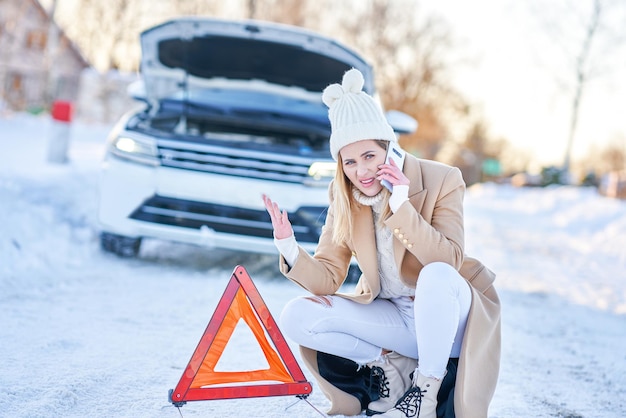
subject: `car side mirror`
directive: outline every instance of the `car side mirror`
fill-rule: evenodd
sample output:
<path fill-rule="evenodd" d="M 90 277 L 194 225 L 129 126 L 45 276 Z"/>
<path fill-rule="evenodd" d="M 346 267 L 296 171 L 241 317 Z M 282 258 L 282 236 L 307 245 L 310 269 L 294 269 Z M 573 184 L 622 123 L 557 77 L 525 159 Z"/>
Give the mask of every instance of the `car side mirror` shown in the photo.
<path fill-rule="evenodd" d="M 393 110 L 389 110 L 385 115 L 388 122 L 394 130 L 399 134 L 408 134 L 412 133 L 416 131 L 418 127 L 418 123 L 416 119 L 405 113 L 399 111 Z"/>

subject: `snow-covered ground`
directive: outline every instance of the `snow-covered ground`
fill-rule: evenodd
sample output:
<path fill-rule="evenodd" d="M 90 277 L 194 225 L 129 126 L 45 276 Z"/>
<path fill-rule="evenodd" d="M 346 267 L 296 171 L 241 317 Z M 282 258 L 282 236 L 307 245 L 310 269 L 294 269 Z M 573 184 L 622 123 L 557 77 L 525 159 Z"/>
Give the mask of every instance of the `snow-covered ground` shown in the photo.
<path fill-rule="evenodd" d="M 120 259 L 99 250 L 96 216 L 98 170 L 109 126 L 72 124 L 69 165 L 49 164 L 45 157 L 52 125 L 48 118 L 17 114 L 0 115 L 0 316 L 0 417 L 221 417 L 315 417 L 321 415 L 303 401 L 287 397 L 189 402 L 178 411 L 167 401 L 168 390 L 175 387 L 194 350 L 236 265 L 246 267 L 273 315 L 277 316 L 285 302 L 304 292 L 276 272 L 277 257 L 228 252 L 147 240 L 138 259 Z M 503 354 L 500 380 L 489 417 L 626 417 L 626 202 L 601 197 L 592 189 L 561 187 L 542 189 L 521 189 L 487 184 L 471 187 L 466 194 L 466 252 L 481 259 L 498 274 L 497 284 L 503 303 Z M 255 368 L 264 360 L 246 327 L 239 327 L 224 352 L 225 370 Z M 323 411 L 329 404 L 313 381 L 313 394 L 307 399 Z"/>

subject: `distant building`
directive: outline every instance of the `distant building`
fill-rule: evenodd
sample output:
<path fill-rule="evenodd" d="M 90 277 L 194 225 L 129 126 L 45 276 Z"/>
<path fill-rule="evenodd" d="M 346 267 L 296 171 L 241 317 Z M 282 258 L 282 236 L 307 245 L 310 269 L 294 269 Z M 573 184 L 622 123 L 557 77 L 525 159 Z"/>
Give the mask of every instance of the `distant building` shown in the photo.
<path fill-rule="evenodd" d="M 81 71 L 90 66 L 75 46 L 51 18 L 45 8 L 36 0 L 0 0 L 0 101 L 9 108 L 15 110 L 34 110 L 48 107 L 53 100 L 66 100 L 73 101 L 78 97 Z"/>

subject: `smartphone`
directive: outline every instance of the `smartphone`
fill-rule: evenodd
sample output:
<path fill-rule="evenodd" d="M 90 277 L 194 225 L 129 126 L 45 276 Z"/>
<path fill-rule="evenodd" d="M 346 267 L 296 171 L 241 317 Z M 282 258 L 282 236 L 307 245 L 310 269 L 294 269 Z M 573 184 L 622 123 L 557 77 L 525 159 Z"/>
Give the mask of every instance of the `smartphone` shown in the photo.
<path fill-rule="evenodd" d="M 385 163 L 389 165 L 389 161 L 393 159 L 396 165 L 402 170 L 405 158 L 406 152 L 400 148 L 399 144 L 395 142 L 389 142 L 389 146 L 387 152 Z M 381 184 L 385 187 L 391 192 L 394 186 L 386 180 L 381 180 Z"/>

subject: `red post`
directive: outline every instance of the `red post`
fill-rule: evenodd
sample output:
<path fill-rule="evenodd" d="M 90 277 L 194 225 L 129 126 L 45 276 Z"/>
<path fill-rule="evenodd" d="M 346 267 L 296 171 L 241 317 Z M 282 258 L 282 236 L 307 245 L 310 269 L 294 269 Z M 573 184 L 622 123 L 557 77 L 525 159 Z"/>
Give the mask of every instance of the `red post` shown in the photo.
<path fill-rule="evenodd" d="M 73 109 L 72 103 L 67 101 L 54 101 L 51 112 L 52 122 L 50 133 L 48 151 L 48 161 L 55 163 L 66 163 L 68 160 L 67 156 L 69 141 L 69 132 L 72 119 Z"/>

